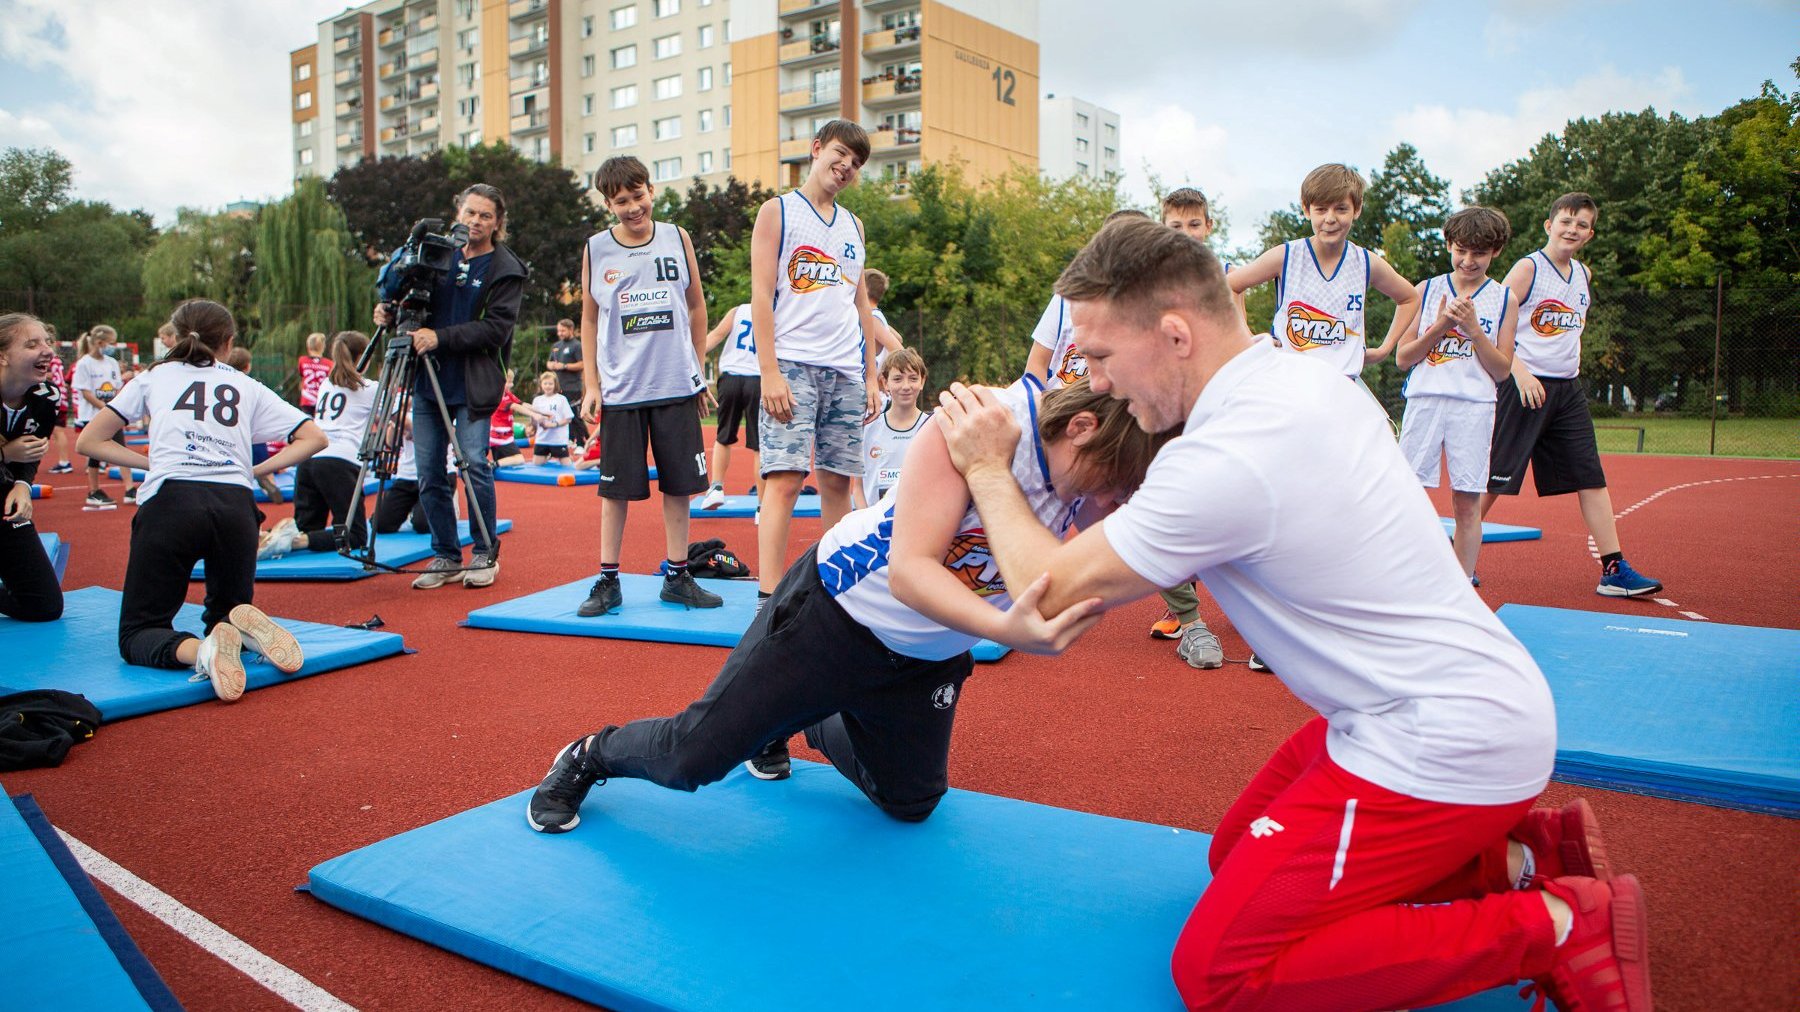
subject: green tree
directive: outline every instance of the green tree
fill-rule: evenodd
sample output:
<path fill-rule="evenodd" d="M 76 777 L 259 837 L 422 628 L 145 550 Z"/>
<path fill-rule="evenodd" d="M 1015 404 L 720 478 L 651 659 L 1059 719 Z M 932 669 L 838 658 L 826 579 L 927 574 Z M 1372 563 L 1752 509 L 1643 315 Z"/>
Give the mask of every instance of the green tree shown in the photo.
<path fill-rule="evenodd" d="M 102 321 L 118 327 L 126 340 L 143 341 L 144 318 L 139 278 L 144 255 L 155 232 L 150 217 L 141 211 L 120 212 L 107 203 L 76 200 L 70 188 L 71 164 L 55 151 L 10 149 L 0 156 L 0 302 L 44 317 L 65 334 L 74 334 Z"/>
<path fill-rule="evenodd" d="M 1421 271 L 1436 275 L 1449 269 L 1442 236 L 1443 224 L 1451 212 L 1449 182 L 1430 173 L 1415 147 L 1403 141 L 1386 155 L 1382 168 L 1372 173 L 1364 195 L 1363 210 L 1351 232 L 1352 240 L 1370 249 L 1386 250 L 1390 227 L 1402 223 L 1415 256 L 1410 262 L 1411 269 L 1399 272 L 1410 280 L 1419 280 Z M 1388 258 L 1398 271 L 1399 264 L 1391 253 Z"/>
<path fill-rule="evenodd" d="M 257 222 L 256 248 L 257 259 L 252 287 L 261 332 L 246 342 L 289 359 L 297 355 L 308 333 L 367 328 L 375 300 L 373 271 L 360 255 L 343 214 L 327 197 L 324 181 L 304 176 L 288 198 L 264 208 Z M 295 379 L 290 376 L 275 381 L 286 387 Z"/>
<path fill-rule="evenodd" d="M 404 243 L 414 222 L 423 217 L 450 217 L 455 189 L 442 153 L 367 159 L 337 169 L 326 187 L 331 200 L 343 211 L 347 224 L 370 263 L 384 262 L 387 254 Z"/>
<path fill-rule="evenodd" d="M 740 245 L 746 248 L 758 208 L 777 193 L 757 184 L 746 184 L 732 175 L 723 186 L 711 186 L 696 178 L 685 194 L 671 186 L 656 192 L 656 218 L 685 227 L 692 239 L 702 282 L 708 298 L 709 320 L 713 323 L 748 298 L 747 256 L 734 256 L 730 250 Z M 721 261 L 736 265 L 741 259 L 745 269 L 737 285 L 725 279 Z M 741 289 L 743 298 L 731 297 Z"/>
<path fill-rule="evenodd" d="M 587 181 L 566 167 L 529 158 L 510 145 L 499 143 L 444 150 L 443 157 L 454 194 L 476 182 L 497 186 L 506 197 L 508 237 L 504 241 L 532 270 L 526 283 L 520 318 L 547 327 L 579 306 L 579 272 L 586 239 L 601 227 L 602 217 L 596 205 L 589 201 Z M 431 213 L 453 214 L 449 206 Z"/>
<path fill-rule="evenodd" d="M 251 280 L 255 266 L 257 227 L 254 216 L 230 213 L 212 213 L 184 207 L 178 211 L 176 225 L 158 236 L 145 257 L 142 275 L 145 300 L 153 308 L 168 306 L 185 299 L 199 297 L 215 300 L 241 314 L 252 310 Z M 240 328 L 256 329 L 254 317 L 239 320 Z"/>
<path fill-rule="evenodd" d="M 41 228 L 47 217 L 70 202 L 72 190 L 72 163 L 52 149 L 32 149 L 8 148 L 0 157 L 0 237 L 15 231 L 25 231 Z"/>

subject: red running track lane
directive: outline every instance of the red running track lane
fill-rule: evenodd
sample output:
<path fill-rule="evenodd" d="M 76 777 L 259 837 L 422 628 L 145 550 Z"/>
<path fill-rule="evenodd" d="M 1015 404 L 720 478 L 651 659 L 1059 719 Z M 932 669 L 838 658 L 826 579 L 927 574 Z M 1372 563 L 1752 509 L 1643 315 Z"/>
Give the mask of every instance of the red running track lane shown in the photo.
<path fill-rule="evenodd" d="M 356 919 L 292 891 L 314 863 L 535 784 L 558 746 L 604 723 L 676 711 L 704 688 L 724 655 L 716 649 L 497 633 L 457 627 L 466 610 L 586 576 L 597 569 L 598 506 L 591 490 L 501 485 L 502 514 L 514 519 L 494 589 L 415 592 L 391 575 L 346 584 L 259 584 L 258 603 L 277 615 L 344 624 L 378 613 L 419 652 L 251 694 L 237 705 L 201 705 L 109 725 L 58 769 L 8 774 L 7 789 L 34 792 L 57 825 L 350 1004 L 385 1009 L 578 1007 L 571 1000 Z M 956 786 L 1071 808 L 1207 831 L 1276 745 L 1310 715 L 1276 680 L 1233 663 L 1216 672 L 1193 672 L 1144 633 L 1161 606 L 1153 600 L 1122 608 L 1061 659 L 1018 656 L 980 669 L 965 693 L 951 763 Z M 1659 1006 L 1664 1009 L 1787 1009 L 1800 984 L 1790 938 L 1800 919 L 1800 822 L 1583 788 L 1605 824 L 1615 865 L 1639 874 L 1649 891 Z M 1799 463 L 1608 457 L 1617 510 L 1675 484 L 1768 474 L 1786 477 L 1717 482 L 1668 493 L 1619 523 L 1629 558 L 1669 585 L 1668 598 L 1717 622 L 1795 626 Z M 1594 596 L 1597 571 L 1572 497 L 1541 501 L 1529 494 L 1497 506 L 1492 520 L 1542 526 L 1544 541 L 1486 546 L 1481 562 L 1484 600 L 1675 616 L 1662 605 Z M 108 892 L 126 925 L 190 1010 L 280 1008 L 271 994 Z M 130 512 L 84 514 L 74 485 L 39 503 L 41 525 L 73 543 L 67 586 L 120 586 Z M 628 570 L 649 571 L 661 541 L 658 511 L 648 502 L 632 509 L 624 560 Z M 746 521 L 696 521 L 692 537 L 721 536 L 754 564 L 754 528 Z M 1235 661 L 1248 651 L 1205 595 L 1202 606 Z M 818 520 L 798 520 L 791 555 L 819 536 Z M 748 487 L 747 461 L 739 454 L 730 488 Z M 1555 805 L 1579 791 L 1552 783 L 1545 800 Z"/>

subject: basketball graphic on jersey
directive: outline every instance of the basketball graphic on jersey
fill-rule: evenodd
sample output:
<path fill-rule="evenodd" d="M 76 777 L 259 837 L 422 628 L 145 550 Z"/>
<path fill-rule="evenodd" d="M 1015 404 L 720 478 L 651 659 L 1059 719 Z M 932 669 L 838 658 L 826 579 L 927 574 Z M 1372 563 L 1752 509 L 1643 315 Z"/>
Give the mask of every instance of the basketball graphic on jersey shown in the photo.
<path fill-rule="evenodd" d="M 1063 385 L 1071 385 L 1088 375 L 1088 367 L 1086 359 L 1071 342 L 1065 349 L 1061 362 L 1056 365 L 1055 374 Z"/>
<path fill-rule="evenodd" d="M 975 528 L 957 535 L 952 539 L 943 564 L 969 589 L 979 596 L 988 597 L 1005 593 L 1007 589 L 996 564 L 991 555 L 983 528 Z"/>
<path fill-rule="evenodd" d="M 842 268 L 835 259 L 814 246 L 803 245 L 796 248 L 788 260 L 787 269 L 791 290 L 796 293 L 804 293 L 843 284 Z"/>
<path fill-rule="evenodd" d="M 118 392 L 118 388 L 110 381 L 104 381 L 95 392 L 96 398 L 103 402 L 108 402 L 112 400 Z"/>
<path fill-rule="evenodd" d="M 615 284 L 622 278 L 624 273 L 621 269 L 615 268 L 609 268 L 602 272 L 601 278 L 603 283 L 609 285 Z"/>
<path fill-rule="evenodd" d="M 1453 329 L 1450 333 L 1440 340 L 1427 355 L 1425 360 L 1428 365 L 1435 366 L 1457 360 L 1470 358 L 1473 353 L 1471 341 L 1458 330 Z"/>
<path fill-rule="evenodd" d="M 1531 316 L 1530 325 L 1535 333 L 1544 337 L 1553 337 L 1583 326 L 1583 315 L 1557 299 L 1546 299 L 1536 307 Z"/>
<path fill-rule="evenodd" d="M 1291 347 L 1298 351 L 1308 351 L 1318 348 L 1342 345 L 1349 337 L 1357 336 L 1343 320 L 1304 302 L 1294 301 L 1289 306 L 1285 332 Z"/>

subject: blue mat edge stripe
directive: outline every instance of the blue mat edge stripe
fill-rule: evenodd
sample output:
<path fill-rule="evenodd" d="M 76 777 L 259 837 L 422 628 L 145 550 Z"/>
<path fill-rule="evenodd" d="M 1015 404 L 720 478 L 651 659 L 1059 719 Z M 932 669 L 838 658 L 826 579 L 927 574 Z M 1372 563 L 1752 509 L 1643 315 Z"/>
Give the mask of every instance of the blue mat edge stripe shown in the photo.
<path fill-rule="evenodd" d="M 290 552 L 290 557 L 300 557 L 306 554 L 335 557 L 343 561 L 346 566 L 321 570 L 285 570 L 277 568 L 267 573 L 262 572 L 260 563 L 255 580 L 265 582 L 347 582 L 379 575 L 392 575 L 381 569 L 367 569 L 336 553 L 312 553 Z M 381 560 L 391 565 L 402 566 L 410 565 L 431 557 L 431 550 L 428 542 L 422 547 Z M 510 532 L 513 522 L 509 519 L 503 518 L 496 521 L 494 534 L 504 534 Z M 204 581 L 204 561 L 196 563 L 194 571 L 190 575 L 190 582 Z M 472 532 L 460 531 L 459 544 L 466 547 L 473 544 Z M 394 535 L 375 535 L 378 553 L 381 538 Z M 459 521 L 459 530 L 469 525 L 467 520 Z"/>
<path fill-rule="evenodd" d="M 61 838 L 30 793 L 9 799 L 65 881 L 109 948 L 148 1006 L 157 1012 L 181 1012 L 182 1007 L 154 966 L 142 952 Z"/>

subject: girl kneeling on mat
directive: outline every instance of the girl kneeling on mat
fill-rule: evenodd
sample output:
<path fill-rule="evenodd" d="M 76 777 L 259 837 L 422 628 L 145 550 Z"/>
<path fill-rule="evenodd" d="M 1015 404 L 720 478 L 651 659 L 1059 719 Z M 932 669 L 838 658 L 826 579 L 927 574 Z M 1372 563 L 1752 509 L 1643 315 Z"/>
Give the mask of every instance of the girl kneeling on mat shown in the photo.
<path fill-rule="evenodd" d="M 249 376 L 223 363 L 237 333 L 231 313 L 218 303 L 196 298 L 178 305 L 170 320 L 181 336 L 169 355 L 131 383 L 80 433 L 78 452 L 123 468 L 146 468 L 134 518 L 119 626 L 120 653 L 128 663 L 168 669 L 192 668 L 210 680 L 219 699 L 232 702 L 243 694 L 246 676 L 240 653 L 247 646 L 287 674 L 300 670 L 303 652 L 294 637 L 252 606 L 259 514 L 253 496 L 254 478 L 298 463 L 328 446 L 327 438 L 307 415 Z M 194 564 L 205 561 L 204 640 L 171 626 L 184 600 Z M 109 440 L 133 417 L 151 416 L 148 457 Z M 253 468 L 252 443 L 286 440 L 287 446 Z"/>
<path fill-rule="evenodd" d="M 32 486 L 59 414 L 58 396 L 52 379 L 62 368 L 44 325 L 35 317 L 21 313 L 0 314 L 0 448 L 0 615 L 27 622 L 54 621 L 62 616 L 63 598 L 58 578 L 32 521 L 34 506 L 31 499 Z"/>
<path fill-rule="evenodd" d="M 338 332 L 331 345 L 331 370 L 317 392 L 314 419 L 329 441 L 328 447 L 298 466 L 295 477 L 293 518 L 280 521 L 260 542 L 257 559 L 280 558 L 295 550 L 334 551 L 345 545 L 360 549 L 367 541 L 367 523 L 358 457 L 377 394 L 377 385 L 366 380 L 356 367 L 369 343 L 369 338 L 358 331 Z"/>

